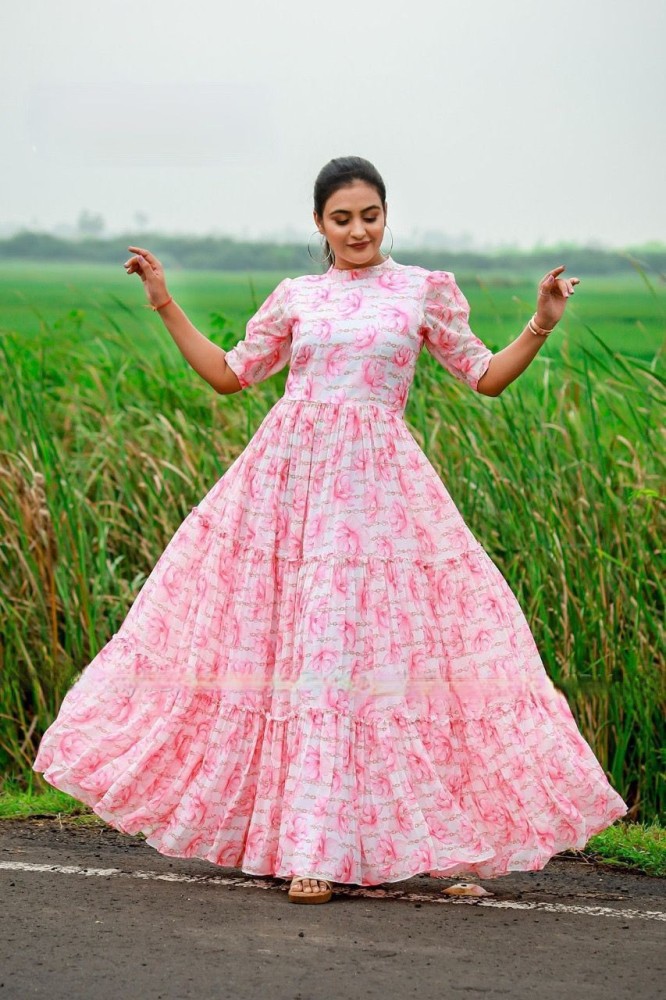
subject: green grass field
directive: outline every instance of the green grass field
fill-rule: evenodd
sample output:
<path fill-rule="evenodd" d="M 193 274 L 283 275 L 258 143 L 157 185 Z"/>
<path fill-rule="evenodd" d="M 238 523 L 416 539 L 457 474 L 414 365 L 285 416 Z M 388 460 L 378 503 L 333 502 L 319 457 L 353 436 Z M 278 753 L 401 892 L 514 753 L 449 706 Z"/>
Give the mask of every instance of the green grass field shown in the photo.
<path fill-rule="evenodd" d="M 631 805 L 630 819 L 651 823 L 662 816 L 664 789 L 664 344 L 666 291 L 645 275 L 590 280 L 578 272 L 581 282 L 562 322 L 527 371 L 498 398 L 483 397 L 458 383 L 423 351 L 405 414 L 413 433 L 440 474 L 469 525 L 508 580 L 526 614 L 550 676 L 565 693 L 583 731 L 616 788 Z M 0 266 L 0 335 L 3 395 L 0 452 L 2 678 L 0 682 L 0 771 L 30 792 L 38 780 L 29 767 L 39 739 L 70 683 L 120 625 L 134 597 L 177 526 L 243 448 L 272 403 L 283 393 L 286 370 L 259 386 L 231 396 L 219 396 L 187 365 L 158 316 L 146 307 L 140 279 L 128 275 L 119 267 L 10 263 Z M 243 335 L 245 322 L 284 274 L 180 272 L 167 276 L 170 290 L 198 328 L 227 350 Z M 471 305 L 471 328 L 495 351 L 519 335 L 535 306 L 537 278 L 455 274 Z"/>
<path fill-rule="evenodd" d="M 139 277 L 126 275 L 119 260 L 118 267 L 6 262 L 0 263 L 0 327 L 4 332 L 15 331 L 31 338 L 39 337 L 44 322 L 50 324 L 57 320 L 72 330 L 85 321 L 89 330 L 104 336 L 110 320 L 135 333 L 146 330 L 145 298 Z M 574 357 L 579 358 L 583 350 L 601 358 L 605 350 L 585 328 L 591 327 L 607 348 L 648 363 L 661 352 L 662 365 L 666 324 L 666 288 L 639 274 L 614 278 L 586 277 L 580 274 L 581 282 L 553 341 L 542 348 L 535 363 L 520 379 L 530 378 L 545 366 L 543 358 L 559 359 L 562 338 L 567 337 Z M 195 325 L 209 335 L 216 331 L 210 322 L 221 315 L 226 317 L 240 335 L 242 321 L 285 274 L 279 273 L 237 274 L 201 271 L 173 272 L 167 276 L 169 288 Z M 470 325 L 493 350 L 499 349 L 519 334 L 535 307 L 538 274 L 531 278 L 456 273 L 456 279 L 472 306 Z M 171 339 L 159 320 L 153 318 L 152 327 Z M 175 361 L 182 357 L 173 346 Z"/>

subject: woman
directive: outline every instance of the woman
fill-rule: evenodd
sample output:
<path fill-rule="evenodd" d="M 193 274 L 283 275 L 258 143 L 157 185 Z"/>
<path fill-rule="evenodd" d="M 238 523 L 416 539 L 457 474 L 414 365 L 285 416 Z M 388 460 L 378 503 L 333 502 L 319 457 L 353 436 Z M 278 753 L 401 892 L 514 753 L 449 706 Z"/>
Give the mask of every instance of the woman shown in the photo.
<path fill-rule="evenodd" d="M 626 811 L 544 668 L 524 615 L 505 579 L 467 526 L 441 480 L 406 426 L 404 412 L 419 353 L 424 346 L 455 378 L 484 395 L 497 396 L 526 369 L 560 319 L 579 279 L 562 277 L 564 266 L 553 268 L 540 283 L 534 316 L 513 342 L 495 354 L 469 329 L 469 305 L 450 272 L 400 264 L 380 250 L 387 218 L 386 188 L 374 166 L 360 157 L 328 162 L 316 179 L 313 216 L 330 264 L 324 272 L 283 279 L 247 324 L 245 337 L 226 353 L 194 328 L 167 290 L 163 267 L 150 251 L 134 246 L 125 271 L 136 275 L 187 361 L 220 394 L 238 392 L 291 365 L 285 390 L 245 448 L 178 528 L 134 601 L 122 625 L 69 690 L 32 766 L 52 784 L 85 802 L 106 821 L 170 856 L 197 857 L 255 874 L 292 878 L 288 899 L 301 903 L 330 900 L 333 882 L 373 885 L 426 873 L 441 878 L 463 873 L 492 878 L 510 871 L 540 869 L 561 850 L 577 848 Z"/>

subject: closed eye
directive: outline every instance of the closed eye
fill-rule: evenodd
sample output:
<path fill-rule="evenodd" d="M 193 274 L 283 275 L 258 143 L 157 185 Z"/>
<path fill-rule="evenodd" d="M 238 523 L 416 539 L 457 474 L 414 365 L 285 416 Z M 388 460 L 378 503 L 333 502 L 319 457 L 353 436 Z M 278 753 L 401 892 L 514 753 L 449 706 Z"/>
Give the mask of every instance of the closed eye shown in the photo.
<path fill-rule="evenodd" d="M 375 217 L 371 219 L 365 219 L 364 221 L 368 223 L 373 223 L 377 221 L 377 217 Z M 340 226 L 344 226 L 348 224 L 347 221 L 343 222 L 336 220 L 338 225 Z"/>

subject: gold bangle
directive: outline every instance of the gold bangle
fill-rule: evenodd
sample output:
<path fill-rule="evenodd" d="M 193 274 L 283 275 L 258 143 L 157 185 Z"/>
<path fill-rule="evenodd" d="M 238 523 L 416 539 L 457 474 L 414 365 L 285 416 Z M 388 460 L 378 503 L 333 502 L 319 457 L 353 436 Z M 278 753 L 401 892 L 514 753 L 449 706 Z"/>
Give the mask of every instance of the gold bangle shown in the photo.
<path fill-rule="evenodd" d="M 534 314 L 528 322 L 528 326 L 533 334 L 546 337 L 551 333 L 554 327 L 548 330 L 544 328 L 539 327 L 536 323 L 535 318 L 536 314 Z"/>

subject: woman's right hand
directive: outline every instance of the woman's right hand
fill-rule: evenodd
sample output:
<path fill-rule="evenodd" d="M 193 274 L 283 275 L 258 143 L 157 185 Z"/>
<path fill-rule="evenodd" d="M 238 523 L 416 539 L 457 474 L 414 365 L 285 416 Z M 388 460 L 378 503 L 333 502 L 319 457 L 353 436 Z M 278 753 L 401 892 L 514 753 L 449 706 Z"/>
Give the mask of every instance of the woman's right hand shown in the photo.
<path fill-rule="evenodd" d="M 131 246 L 127 249 L 137 252 L 123 264 L 127 274 L 138 273 L 141 279 L 149 302 L 151 306 L 161 306 L 169 297 L 163 270 L 161 263 L 152 253 L 144 248 Z"/>

